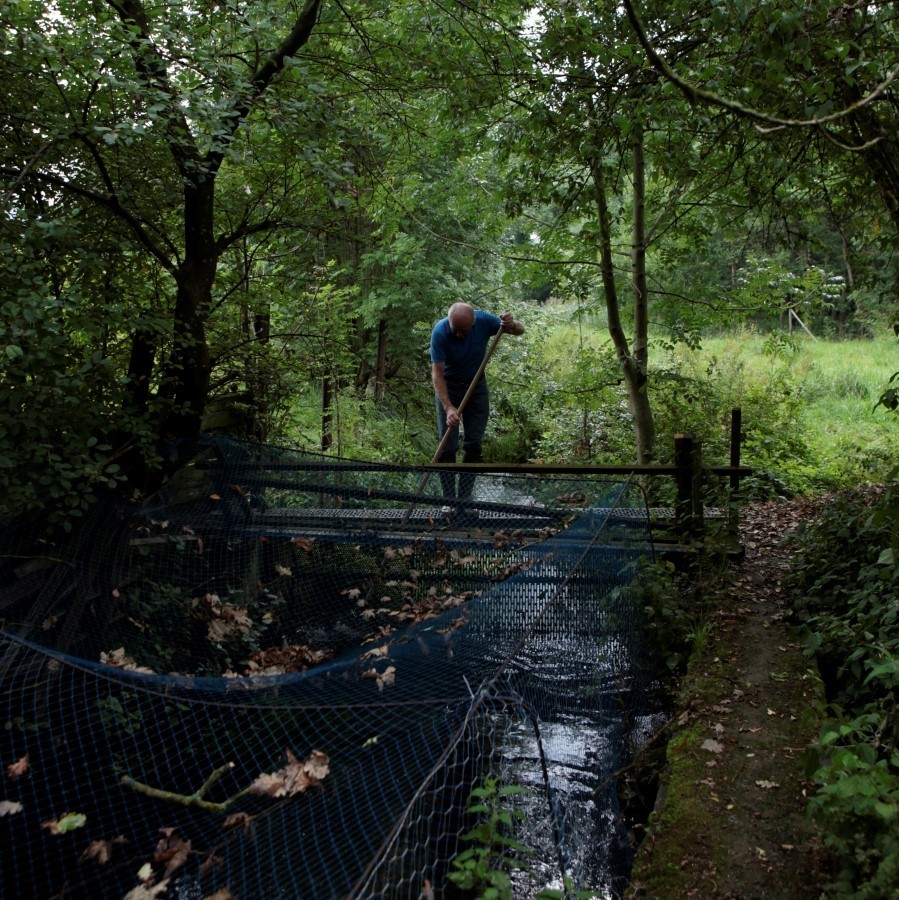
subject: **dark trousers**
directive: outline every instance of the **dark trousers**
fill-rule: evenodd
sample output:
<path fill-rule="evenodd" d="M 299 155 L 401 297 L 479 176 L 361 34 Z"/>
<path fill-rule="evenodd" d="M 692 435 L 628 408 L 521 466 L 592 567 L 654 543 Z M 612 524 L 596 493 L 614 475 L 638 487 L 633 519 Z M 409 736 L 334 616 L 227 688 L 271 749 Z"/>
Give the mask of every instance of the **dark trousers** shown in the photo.
<path fill-rule="evenodd" d="M 486 381 L 482 378 L 475 387 L 462 414 L 462 463 L 482 462 L 483 458 L 482 444 L 489 416 L 489 394 Z M 438 462 L 455 463 L 459 445 L 459 428 L 455 428 Z M 469 388 L 469 383 L 447 380 L 448 395 L 454 406 L 458 407 Z M 475 476 L 462 473 L 459 477 L 458 494 L 459 499 L 471 498 Z M 442 489 L 444 497 L 453 498 L 457 497 L 454 473 L 440 473 Z M 435 397 L 438 426 L 438 438 L 442 441 L 447 429 L 445 412 L 439 399 Z"/>

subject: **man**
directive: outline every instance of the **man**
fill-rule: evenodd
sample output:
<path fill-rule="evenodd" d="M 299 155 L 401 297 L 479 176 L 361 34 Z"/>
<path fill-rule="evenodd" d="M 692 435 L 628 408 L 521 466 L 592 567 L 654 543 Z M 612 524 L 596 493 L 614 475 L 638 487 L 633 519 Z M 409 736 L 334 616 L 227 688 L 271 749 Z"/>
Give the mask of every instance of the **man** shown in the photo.
<path fill-rule="evenodd" d="M 458 408 L 474 379 L 485 355 L 490 338 L 502 328 L 505 333 L 516 336 L 523 334 L 525 326 L 515 321 L 511 313 L 504 313 L 499 317 L 473 308 L 469 303 L 457 302 L 451 306 L 446 317 L 437 322 L 432 330 L 430 347 L 435 403 L 438 416 L 438 438 L 442 441 L 447 429 L 452 429 L 453 433 L 438 461 L 455 463 L 459 442 L 458 425 L 462 425 L 463 464 L 483 461 L 482 445 L 489 415 L 489 399 L 486 379 L 482 377 L 474 389 L 461 416 Z M 458 496 L 462 504 L 471 497 L 475 476 L 461 475 Z M 455 478 L 452 473 L 440 473 L 443 493 L 446 498 L 456 498 Z"/>

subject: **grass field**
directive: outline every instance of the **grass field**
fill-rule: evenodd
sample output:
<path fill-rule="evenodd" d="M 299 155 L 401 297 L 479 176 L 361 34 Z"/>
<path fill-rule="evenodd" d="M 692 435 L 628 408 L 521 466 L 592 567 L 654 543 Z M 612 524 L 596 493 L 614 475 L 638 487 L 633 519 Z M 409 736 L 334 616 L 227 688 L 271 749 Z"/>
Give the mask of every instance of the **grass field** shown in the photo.
<path fill-rule="evenodd" d="M 685 351 L 676 353 L 682 365 L 707 371 L 713 360 L 722 379 L 739 379 L 739 390 L 732 384 L 734 395 L 773 399 L 776 393 L 790 394 L 798 432 L 809 451 L 810 478 L 817 486 L 842 485 L 885 478 L 899 462 L 899 416 L 876 405 L 891 376 L 899 369 L 899 344 L 891 334 L 872 340 L 824 341 L 801 335 L 788 340 L 745 332 L 707 339 L 699 352 Z M 759 403 L 758 413 L 764 414 L 764 402 Z"/>

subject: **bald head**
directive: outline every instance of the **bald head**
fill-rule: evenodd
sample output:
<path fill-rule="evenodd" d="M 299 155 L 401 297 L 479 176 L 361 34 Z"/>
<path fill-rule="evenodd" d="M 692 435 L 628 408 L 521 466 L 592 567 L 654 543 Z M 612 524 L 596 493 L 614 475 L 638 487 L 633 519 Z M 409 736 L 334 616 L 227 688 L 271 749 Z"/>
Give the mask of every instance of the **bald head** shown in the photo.
<path fill-rule="evenodd" d="M 452 305 L 449 310 L 447 316 L 450 327 L 454 335 L 458 337 L 463 337 L 472 329 L 475 319 L 475 310 L 470 304 L 462 302 L 457 302 Z"/>

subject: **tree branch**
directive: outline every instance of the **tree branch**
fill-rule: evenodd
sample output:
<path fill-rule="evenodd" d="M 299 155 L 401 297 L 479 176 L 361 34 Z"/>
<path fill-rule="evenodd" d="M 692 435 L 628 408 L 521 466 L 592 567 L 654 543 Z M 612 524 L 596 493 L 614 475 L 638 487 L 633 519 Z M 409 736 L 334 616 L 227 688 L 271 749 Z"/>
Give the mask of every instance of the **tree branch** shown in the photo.
<path fill-rule="evenodd" d="M 32 172 L 24 168 L 20 170 L 0 167 L 0 175 L 21 180 L 27 178 L 53 185 L 58 188 L 84 198 L 114 214 L 128 225 L 139 241 L 162 266 L 165 270 L 171 273 L 175 272 L 175 264 L 154 242 L 136 216 L 120 204 L 114 193 L 102 194 L 76 184 L 61 177 L 42 171 Z"/>
<path fill-rule="evenodd" d="M 149 22 L 141 0 L 106 0 L 118 14 L 121 22 L 131 35 L 130 42 L 135 68 L 149 90 L 161 92 L 168 99 L 168 146 L 182 176 L 188 174 L 189 163 L 196 164 L 201 158 L 184 114 L 179 108 L 170 81 L 165 61 L 151 40 Z M 194 171 L 190 177 L 197 178 Z"/>
<path fill-rule="evenodd" d="M 248 793 L 250 788 L 246 788 L 224 801 L 219 803 L 205 800 L 204 796 L 208 791 L 221 777 L 234 768 L 234 763 L 230 762 L 215 770 L 198 790 L 192 794 L 181 794 L 153 787 L 137 781 L 129 776 L 122 776 L 121 783 L 139 793 L 152 798 L 174 803 L 186 807 L 195 807 L 212 813 L 219 814 L 226 812 L 229 807 L 239 799 Z"/>
<path fill-rule="evenodd" d="M 232 114 L 223 117 L 224 132 L 229 138 L 234 135 L 239 127 L 246 119 L 254 104 L 266 90 L 279 72 L 283 70 L 288 59 L 292 57 L 308 42 L 318 17 L 322 0 L 307 0 L 290 32 L 272 54 L 254 73 L 251 78 L 252 92 L 248 97 L 235 103 Z M 206 159 L 215 171 L 220 165 L 223 158 L 223 151 L 219 149 L 208 153 Z"/>
<path fill-rule="evenodd" d="M 807 119 L 791 119 L 774 116 L 744 105 L 699 86 L 680 77 L 655 50 L 647 36 L 641 20 L 634 9 L 633 0 L 622 0 L 629 21 L 652 66 L 667 80 L 680 89 L 691 103 L 700 101 L 723 108 L 766 126 L 773 126 L 773 130 L 784 128 L 803 128 L 820 127 L 845 118 L 870 104 L 887 90 L 899 75 L 899 65 L 895 66 L 878 86 L 868 94 L 844 108 L 828 115 Z M 863 147 L 845 149 L 861 150 L 871 146 L 869 142 Z"/>
<path fill-rule="evenodd" d="M 257 234 L 276 230 L 280 228 L 291 227 L 291 223 L 276 220 L 267 219 L 253 223 L 243 223 L 227 234 L 222 234 L 216 241 L 216 251 L 222 253 L 239 240 Z"/>
<path fill-rule="evenodd" d="M 102 156 L 95 143 L 89 139 L 87 135 L 80 131 L 76 131 L 73 135 L 84 144 L 93 159 L 108 196 L 115 206 L 114 210 L 129 226 L 135 233 L 142 244 L 153 252 L 157 259 L 161 257 L 151 249 L 149 234 L 139 232 L 135 226 L 143 230 L 143 226 L 134 214 L 122 207 L 118 200 L 115 185 Z M 160 235 L 168 246 L 168 250 L 172 257 L 177 259 L 178 253 L 177 249 L 168 239 L 164 233 Z"/>
<path fill-rule="evenodd" d="M 55 138 L 44 143 L 27 162 L 21 170 L 18 170 L 18 174 L 13 182 L 3 195 L 2 206 L 5 208 L 8 201 L 12 196 L 15 190 L 24 179 L 31 174 L 31 170 L 36 164 L 42 155 L 56 143 Z M 12 172 L 15 170 L 0 170 L 6 172 Z"/>

